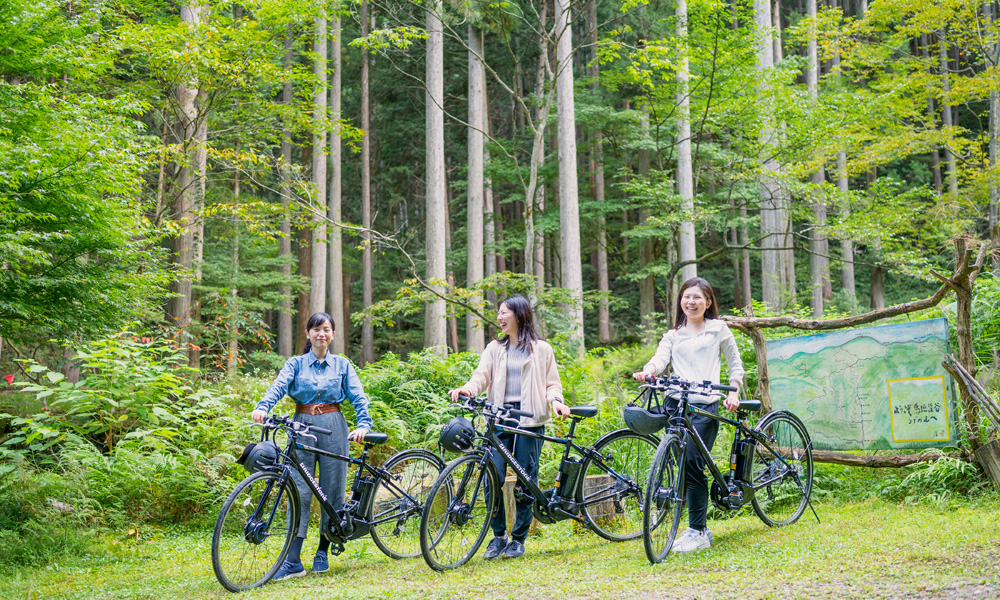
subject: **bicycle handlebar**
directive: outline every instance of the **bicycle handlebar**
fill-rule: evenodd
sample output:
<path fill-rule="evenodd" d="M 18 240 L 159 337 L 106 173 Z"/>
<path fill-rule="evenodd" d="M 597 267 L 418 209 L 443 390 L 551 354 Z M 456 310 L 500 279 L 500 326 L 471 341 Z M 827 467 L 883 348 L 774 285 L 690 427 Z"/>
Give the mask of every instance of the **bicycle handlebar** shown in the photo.
<path fill-rule="evenodd" d="M 697 390 L 723 392 L 734 392 L 738 391 L 738 387 L 721 384 L 717 384 L 708 380 L 698 382 L 683 380 L 676 376 L 664 377 L 656 377 L 648 376 L 644 379 L 647 383 L 639 387 L 654 388 L 660 390 L 665 390 L 668 388 L 680 388 L 681 391 L 695 391 Z"/>
<path fill-rule="evenodd" d="M 516 417 L 534 418 L 534 414 L 530 412 L 512 408 L 505 406 L 491 406 L 487 409 L 484 409 L 487 405 L 486 397 L 480 397 L 476 398 L 460 394 L 458 395 L 459 401 L 462 402 L 462 408 L 471 412 L 479 411 L 484 408 L 483 412 L 489 411 L 491 416 L 497 416 L 504 415 Z"/>

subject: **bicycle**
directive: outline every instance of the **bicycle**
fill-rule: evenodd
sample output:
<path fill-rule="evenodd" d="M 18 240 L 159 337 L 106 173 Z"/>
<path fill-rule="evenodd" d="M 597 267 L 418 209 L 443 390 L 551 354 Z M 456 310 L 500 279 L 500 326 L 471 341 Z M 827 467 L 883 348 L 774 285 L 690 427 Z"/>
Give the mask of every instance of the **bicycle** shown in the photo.
<path fill-rule="evenodd" d="M 501 481 L 489 454 L 496 451 L 516 476 L 515 496 L 532 500 L 534 517 L 544 525 L 571 518 L 611 542 L 637 539 L 642 533 L 643 485 L 658 439 L 623 429 L 606 434 L 588 448 L 573 442 L 577 423 L 598 413 L 597 407 L 570 407 L 571 422 L 568 434 L 563 438 L 522 430 L 511 417 L 533 418 L 531 413 L 509 407 L 487 404 L 485 399 L 460 396 L 463 409 L 484 418 L 484 432 L 476 431 L 463 455 L 448 463 L 431 487 L 421 519 L 420 538 L 422 555 L 432 570 L 441 571 L 462 566 L 475 555 L 484 540 L 497 504 L 501 501 Z M 497 436 L 502 431 L 535 438 L 565 446 L 554 487 L 543 491 L 529 476 Z"/>
<path fill-rule="evenodd" d="M 416 556 L 420 552 L 417 525 L 430 485 L 445 464 L 438 456 L 425 450 L 407 450 L 394 454 L 381 466 L 374 466 L 367 461 L 370 449 L 387 441 L 388 434 L 368 432 L 362 439 L 363 449 L 358 459 L 337 455 L 303 443 L 301 438 L 317 439 L 315 434 L 330 435 L 330 430 L 284 417 L 271 416 L 255 426 L 262 427 L 261 444 L 274 444 L 268 440 L 282 430 L 288 437 L 284 452 L 274 445 L 275 455 L 257 463 L 257 470 L 239 483 L 224 502 L 214 528 L 211 553 L 215 575 L 225 589 L 236 592 L 261 586 L 271 579 L 282 563 L 299 524 L 300 510 L 309 510 L 308 506 L 300 507 L 299 493 L 292 477 L 293 469 L 301 475 L 329 519 L 329 530 L 322 533 L 331 540 L 330 552 L 336 556 L 344 550 L 344 543 L 370 534 L 377 547 L 385 554 L 396 559 Z M 330 457 L 358 466 L 350 494 L 341 510 L 336 510 L 310 473 L 300 464 L 299 451 Z"/>
<path fill-rule="evenodd" d="M 798 520 L 808 506 L 819 521 L 810 500 L 813 478 L 812 444 L 804 424 L 790 411 L 769 412 L 751 429 L 747 424 L 748 415 L 761 411 L 760 400 L 742 400 L 736 411 L 736 420 L 707 412 L 690 404 L 688 396 L 698 393 L 722 396 L 720 392 L 737 391 L 735 387 L 706 382 L 692 382 L 673 377 L 657 379 L 643 387 L 675 396 L 677 404 L 656 417 L 668 427 L 660 443 L 647 481 L 643 530 L 644 548 L 648 559 L 655 564 L 662 562 L 670 552 L 685 511 L 686 459 L 689 452 L 697 452 L 705 459 L 713 480 L 709 495 L 716 508 L 725 511 L 736 511 L 749 503 L 762 521 L 770 527 L 789 525 Z M 728 472 L 724 476 L 715 464 L 706 446 L 690 422 L 690 414 L 702 415 L 735 427 Z"/>

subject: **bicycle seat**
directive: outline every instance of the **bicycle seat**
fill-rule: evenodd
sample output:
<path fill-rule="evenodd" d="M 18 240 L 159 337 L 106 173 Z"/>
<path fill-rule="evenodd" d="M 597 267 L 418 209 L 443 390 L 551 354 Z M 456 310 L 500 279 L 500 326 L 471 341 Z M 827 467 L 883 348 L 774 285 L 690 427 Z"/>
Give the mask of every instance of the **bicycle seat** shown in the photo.
<path fill-rule="evenodd" d="M 596 415 L 598 411 L 598 407 L 588 406 L 578 406 L 576 407 L 570 407 L 570 413 L 572 417 L 577 418 L 585 418 L 592 417 Z"/>
<path fill-rule="evenodd" d="M 388 439 L 388 434 L 384 433 L 369 432 L 364 435 L 363 442 L 367 444 L 377 445 L 385 443 Z"/>
<path fill-rule="evenodd" d="M 743 411 L 757 413 L 761 411 L 762 405 L 761 400 L 757 399 L 751 399 L 747 400 L 741 400 L 737 411 Z"/>

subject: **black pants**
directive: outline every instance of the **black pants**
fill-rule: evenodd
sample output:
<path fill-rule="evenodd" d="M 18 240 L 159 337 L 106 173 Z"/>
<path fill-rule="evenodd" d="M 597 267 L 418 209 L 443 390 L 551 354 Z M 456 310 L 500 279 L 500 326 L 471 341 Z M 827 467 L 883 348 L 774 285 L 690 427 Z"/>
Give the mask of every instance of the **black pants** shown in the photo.
<path fill-rule="evenodd" d="M 543 440 L 535 438 L 512 434 L 506 432 L 499 435 L 499 439 L 513 455 L 518 464 L 522 466 L 534 484 L 538 482 L 539 461 Z M 522 542 L 527 536 L 533 519 L 532 502 L 530 496 L 526 501 L 517 500 L 516 505 L 516 518 L 510 534 L 513 539 Z M 500 536 L 506 532 L 506 516 L 503 498 L 496 498 L 497 508 L 490 525 L 495 535 Z M 491 450 L 490 458 L 494 465 L 499 476 L 501 487 L 506 477 L 507 465 L 498 451 Z M 544 426 L 521 428 L 539 434 L 544 434 Z"/>
<path fill-rule="evenodd" d="M 705 471 L 707 462 L 696 449 L 694 440 L 689 440 L 689 444 L 686 450 L 686 499 L 689 513 L 688 517 L 689 527 L 696 530 L 702 531 L 706 529 L 709 494 L 708 481 Z M 690 419 L 693 426 L 709 451 L 713 448 L 719 429 L 719 422 L 701 415 L 692 415 Z M 719 411 L 718 402 L 710 405 L 696 405 L 699 409 L 717 415 Z"/>

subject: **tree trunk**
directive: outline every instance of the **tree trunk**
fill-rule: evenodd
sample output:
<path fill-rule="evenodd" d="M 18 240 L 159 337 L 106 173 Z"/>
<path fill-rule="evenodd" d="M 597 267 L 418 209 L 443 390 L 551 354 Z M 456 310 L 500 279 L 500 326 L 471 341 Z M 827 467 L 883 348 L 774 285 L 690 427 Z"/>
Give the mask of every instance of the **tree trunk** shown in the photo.
<path fill-rule="evenodd" d="M 769 99 L 762 103 L 762 125 L 759 140 L 765 174 L 760 182 L 761 271 L 763 300 L 769 311 L 775 311 L 781 308 L 781 284 L 783 267 L 780 248 L 784 238 L 782 227 L 781 192 L 775 175 L 779 169 L 777 162 L 771 157 L 776 135 L 774 109 Z M 768 35 L 760 35 L 756 55 L 756 68 L 762 72 L 761 82 L 765 80 L 764 72 L 774 68 L 774 44 Z M 758 33 L 767 31 L 772 25 L 770 0 L 754 0 L 755 20 Z M 763 94 L 770 94 L 763 83 L 759 91 Z"/>
<path fill-rule="evenodd" d="M 679 259 L 682 264 L 697 260 L 694 222 L 692 218 L 694 207 L 694 188 L 692 168 L 689 85 L 689 66 L 687 30 L 687 0 L 677 0 L 676 10 L 677 32 L 682 54 L 680 58 L 677 73 L 678 88 L 676 93 L 678 122 L 677 145 L 678 152 L 677 165 L 677 188 L 684 217 L 679 226 Z M 697 264 L 692 262 L 682 267 L 682 279 L 686 280 L 697 276 Z"/>
<path fill-rule="evenodd" d="M 344 310 L 343 261 L 342 230 L 338 223 L 342 222 L 342 137 L 341 128 L 338 122 L 330 133 L 330 173 L 328 205 L 328 216 L 331 223 L 328 231 L 329 237 L 327 281 L 328 285 L 328 311 L 333 318 L 336 331 L 331 348 L 334 354 L 343 355 L 347 353 L 347 330 L 346 323 L 349 316 Z M 329 100 L 331 118 L 339 121 L 342 117 L 341 99 L 342 77 L 342 47 L 341 43 L 342 29 L 340 13 L 334 10 L 330 39 L 331 49 L 331 82 Z"/>
<path fill-rule="evenodd" d="M 603 209 L 599 209 L 597 220 L 596 274 L 598 290 L 601 294 L 598 307 L 598 339 L 601 344 L 611 343 L 609 296 L 610 290 L 608 266 L 606 219 Z M 590 170 L 593 176 L 593 196 L 599 207 L 605 202 L 605 186 L 603 156 L 603 135 L 601 130 L 594 131 L 592 142 Z M 588 68 L 592 92 L 596 95 L 599 91 L 599 66 L 597 53 L 598 35 L 597 1 L 587 3 L 588 36 L 591 47 L 590 64 Z"/>
<path fill-rule="evenodd" d="M 239 328 L 239 310 L 238 306 L 240 259 L 240 229 L 239 210 L 233 210 L 232 261 L 232 275 L 229 292 L 231 304 L 229 308 L 230 316 L 228 327 L 228 336 L 226 362 L 226 377 L 233 380 L 238 374 Z M 235 174 L 234 191 L 234 201 L 238 207 L 240 192 L 240 173 L 238 169 Z"/>
<path fill-rule="evenodd" d="M 885 307 L 884 292 L 884 269 L 879 265 L 872 265 L 870 268 L 870 310 L 880 310 Z"/>
<path fill-rule="evenodd" d="M 183 148 L 176 169 L 177 173 L 173 204 L 173 217 L 180 225 L 180 232 L 170 240 L 172 261 L 178 270 L 177 278 L 168 286 L 172 295 L 167 304 L 168 318 L 172 320 L 178 345 L 188 353 L 191 349 L 189 330 L 191 319 L 192 275 L 193 263 L 193 244 L 196 225 L 194 211 L 198 185 L 197 176 L 198 159 L 196 133 L 198 118 L 195 100 L 199 83 L 192 79 L 179 84 L 175 92 L 179 115 L 176 137 Z M 180 9 L 181 20 L 192 30 L 200 23 L 200 8 L 192 4 L 183 4 Z"/>
<path fill-rule="evenodd" d="M 639 289 L 640 293 L 639 304 L 640 318 L 643 334 L 643 343 L 653 343 L 656 339 L 656 324 L 653 315 L 655 311 L 655 276 L 648 275 L 639 281 Z M 644 110 L 640 123 L 641 129 L 643 133 L 644 145 L 637 153 L 637 166 L 638 174 L 643 177 L 648 177 L 650 168 L 650 152 L 645 143 L 649 136 L 649 124 L 648 115 Z M 639 251 L 639 262 L 640 270 L 644 269 L 654 261 L 654 249 L 652 239 L 646 238 L 641 241 Z M 649 210 L 644 207 L 639 209 L 639 224 L 644 226 L 649 216 Z M 668 305 L 673 301 L 669 296 L 667 300 Z"/>
<path fill-rule="evenodd" d="M 484 48 L 483 33 L 470 23 L 468 27 L 468 147 L 467 269 L 466 276 L 466 287 L 471 288 L 482 280 L 484 272 L 484 198 L 484 150 L 485 114 L 485 71 L 482 60 Z M 481 353 L 485 347 L 483 324 L 475 314 L 466 313 L 466 347 L 469 352 Z M 478 294 L 470 299 L 471 303 L 478 304 L 483 299 Z"/>
<path fill-rule="evenodd" d="M 298 246 L 298 274 L 308 281 L 312 281 L 312 249 L 313 231 L 308 225 L 304 225 L 299 229 Z M 306 342 L 306 328 L 310 315 L 311 290 L 307 288 L 297 296 L 297 314 L 295 336 L 295 348 L 303 348 Z"/>
<path fill-rule="evenodd" d="M 204 237 L 205 221 L 204 216 L 207 176 L 207 144 L 208 132 L 207 109 L 208 104 L 207 95 L 204 90 L 199 90 L 196 100 L 197 123 L 195 129 L 195 146 L 194 151 L 197 182 L 193 207 L 195 222 L 193 241 L 193 273 L 191 297 L 191 321 L 195 330 L 199 329 L 198 325 L 201 321 L 200 305 L 200 293 L 196 287 L 201 284 L 204 258 Z M 199 343 L 192 343 L 189 352 L 189 368 L 199 369 L 201 365 L 201 352 Z"/>
<path fill-rule="evenodd" d="M 539 29 L 542 33 L 538 41 L 540 48 L 536 61 L 535 80 L 535 95 L 547 98 L 545 103 L 536 107 L 534 116 L 531 122 L 532 142 L 528 184 L 525 194 L 526 201 L 524 215 L 525 230 L 524 273 L 533 277 L 534 281 L 531 299 L 533 305 L 537 304 L 538 299 L 544 291 L 544 264 L 536 264 L 537 251 L 536 247 L 540 236 L 535 227 L 535 210 L 544 205 L 545 187 L 540 178 L 540 172 L 544 164 L 545 154 L 544 138 L 551 98 L 545 91 L 545 76 L 548 65 L 549 46 L 545 33 L 547 26 L 548 4 L 543 2 L 539 16 Z"/>
<path fill-rule="evenodd" d="M 825 181 L 825 175 L 822 167 L 809 177 L 814 186 L 812 193 L 812 215 L 813 225 L 810 231 L 810 257 L 809 261 L 812 314 L 814 318 L 822 317 L 824 309 L 824 300 L 832 299 L 827 256 L 828 252 L 826 235 L 822 232 L 826 219 L 826 204 L 821 187 Z M 818 98 L 818 64 L 816 15 L 817 11 L 817 0 L 806 0 L 807 17 L 810 21 L 807 48 L 807 64 L 806 75 L 808 92 L 814 108 Z"/>
<path fill-rule="evenodd" d="M 362 49 L 361 78 L 361 126 L 363 133 L 361 155 L 361 192 L 362 214 L 362 279 L 363 310 L 368 310 L 373 304 L 373 283 L 372 279 L 373 263 L 371 227 L 371 186 L 370 163 L 371 159 L 370 136 L 369 59 L 368 50 Z M 371 317 L 366 315 L 362 330 L 362 365 L 374 362 L 374 335 Z M 369 29 L 368 0 L 361 0 L 361 37 L 367 37 Z"/>
<path fill-rule="evenodd" d="M 748 216 L 746 202 L 741 200 L 739 211 L 741 219 L 741 224 L 739 230 L 739 236 L 741 248 L 740 253 L 741 281 L 743 282 L 741 303 L 743 307 L 750 307 L 752 304 L 752 290 L 749 247 L 750 240 L 749 229 L 746 223 Z"/>
<path fill-rule="evenodd" d="M 490 153 L 488 147 L 484 143 L 484 188 L 482 200 L 483 206 L 484 234 L 484 277 L 489 278 L 497 274 L 496 231 L 496 225 L 494 221 L 498 218 L 494 211 L 494 204 L 492 182 L 485 172 L 485 167 L 490 163 Z M 497 300 L 495 291 L 487 291 L 486 300 L 489 310 L 496 306 Z M 490 119 L 487 102 L 487 108 L 483 116 L 486 134 L 491 135 Z M 486 324 L 487 337 L 491 338 L 492 329 L 491 324 Z M 488 97 L 483 99 L 488 101 Z"/>
<path fill-rule="evenodd" d="M 840 242 L 842 267 L 841 272 L 841 282 L 842 288 L 848 295 L 851 301 L 856 301 L 856 291 L 854 267 L 854 246 L 852 240 L 843 238 Z M 848 189 L 848 182 L 846 160 L 846 152 L 840 151 L 837 157 L 838 188 L 845 198 L 845 202 L 840 209 L 846 219 L 850 214 L 850 207 L 846 200 Z"/>
<path fill-rule="evenodd" d="M 944 126 L 949 132 L 949 136 L 954 125 L 952 110 L 948 99 L 950 92 L 950 73 L 948 57 L 948 48 L 945 29 L 938 30 L 939 52 L 939 64 L 943 92 L 942 113 Z M 958 193 L 958 188 L 956 158 L 949 146 L 945 145 L 944 150 L 949 192 L 954 195 Z"/>
<path fill-rule="evenodd" d="M 425 183 L 426 219 L 425 239 L 426 257 L 426 278 L 431 285 L 443 293 L 441 282 L 446 279 L 445 216 L 445 185 L 443 87 L 443 27 L 439 14 L 441 10 L 441 0 L 431 0 L 426 7 L 427 50 L 426 67 L 426 165 Z M 425 313 L 424 347 L 438 348 L 441 353 L 446 352 L 447 338 L 444 300 L 437 299 L 426 302 Z"/>
<path fill-rule="evenodd" d="M 324 9 L 314 22 L 314 55 L 313 73 L 316 81 L 313 98 L 313 148 L 312 167 L 315 192 L 314 200 L 311 204 L 313 228 L 311 258 L 312 281 L 309 313 L 326 312 L 327 286 L 327 229 L 326 225 L 327 209 L 327 175 L 326 132 L 327 110 L 327 20 Z"/>
<path fill-rule="evenodd" d="M 988 147 L 989 167 L 995 174 L 998 164 L 998 135 L 1000 135 L 1000 93 L 996 88 L 990 90 L 989 99 L 989 138 Z M 993 248 L 1000 248 L 1000 185 L 994 175 L 989 185 L 989 214 L 988 219 L 990 240 Z M 991 29 L 993 37 L 993 56 L 1000 58 L 1000 35 L 997 28 L 997 15 L 991 2 L 985 2 L 984 6 L 985 18 Z M 1000 259 L 994 255 L 992 267 L 995 273 L 1000 273 Z M 990 65 L 994 70 L 997 66 L 995 58 Z"/>
<path fill-rule="evenodd" d="M 943 183 L 940 165 L 940 155 L 938 147 L 934 147 L 931 152 L 932 168 L 932 173 L 935 191 L 939 197 L 943 190 Z M 930 60 L 929 39 L 927 34 L 921 34 L 920 39 L 921 53 L 925 61 L 929 64 Z M 937 119 L 934 98 L 930 95 L 927 96 L 927 115 L 929 123 L 934 123 Z M 932 72 L 933 68 L 928 67 L 928 72 Z"/>
<path fill-rule="evenodd" d="M 294 330 L 292 324 L 291 289 L 287 282 L 291 279 L 291 227 L 289 213 L 292 194 L 291 169 L 292 153 L 291 132 L 284 122 L 281 137 L 281 162 L 279 166 L 280 186 L 280 199 L 283 210 L 279 247 L 280 271 L 283 282 L 279 289 L 280 299 L 280 309 L 278 315 L 278 353 L 282 356 L 292 356 Z M 284 42 L 284 59 L 283 64 L 285 81 L 283 87 L 282 101 L 286 108 L 290 108 L 293 101 L 293 92 L 291 79 L 291 70 L 293 55 L 293 28 L 288 26 Z"/>

